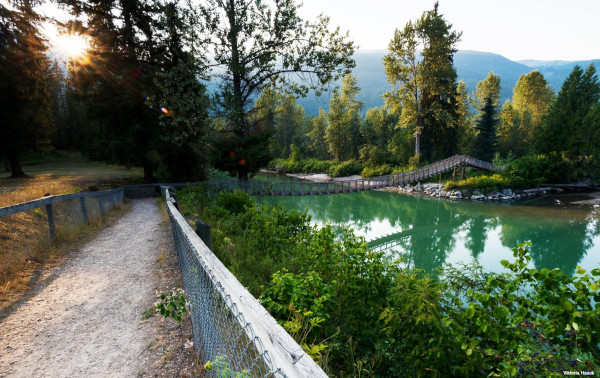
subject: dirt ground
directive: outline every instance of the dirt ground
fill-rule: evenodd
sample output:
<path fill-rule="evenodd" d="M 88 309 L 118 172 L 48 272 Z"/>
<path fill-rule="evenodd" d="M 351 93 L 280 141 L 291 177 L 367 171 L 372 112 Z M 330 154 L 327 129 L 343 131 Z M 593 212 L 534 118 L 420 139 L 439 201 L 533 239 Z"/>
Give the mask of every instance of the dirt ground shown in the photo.
<path fill-rule="evenodd" d="M 0 323 L 0 377 L 47 377 L 112 376 L 119 377 L 142 376 L 196 376 L 198 371 L 191 342 L 191 326 L 187 318 L 181 326 L 170 319 L 164 319 L 154 314 L 153 307 L 159 293 L 181 285 L 173 250 L 169 224 L 154 198 L 133 201 L 132 210 L 120 220 L 101 232 L 96 239 L 82 247 L 52 273 L 56 276 L 27 300 L 9 313 Z"/>

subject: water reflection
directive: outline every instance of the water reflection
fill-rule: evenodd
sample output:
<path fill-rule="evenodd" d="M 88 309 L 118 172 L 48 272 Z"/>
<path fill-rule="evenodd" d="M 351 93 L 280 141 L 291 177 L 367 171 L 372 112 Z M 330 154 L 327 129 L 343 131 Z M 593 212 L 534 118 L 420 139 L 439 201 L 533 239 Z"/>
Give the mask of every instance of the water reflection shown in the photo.
<path fill-rule="evenodd" d="M 466 262 L 475 258 L 488 270 L 500 270 L 499 260 L 512 257 L 511 248 L 528 239 L 533 243 L 531 254 L 536 268 L 560 268 L 571 275 L 585 257 L 586 269 L 596 268 L 600 262 L 600 236 L 596 212 L 587 208 L 575 208 L 544 206 L 493 204 L 468 201 L 456 202 L 419 197 L 405 196 L 387 192 L 372 191 L 368 192 L 323 196 L 285 197 L 271 197 L 259 199 L 264 203 L 279 203 L 286 207 L 301 210 L 307 209 L 316 224 L 328 222 L 335 227 L 351 227 L 368 241 L 373 248 L 387 250 L 391 259 L 402 255 L 411 266 L 432 272 L 447 262 Z"/>

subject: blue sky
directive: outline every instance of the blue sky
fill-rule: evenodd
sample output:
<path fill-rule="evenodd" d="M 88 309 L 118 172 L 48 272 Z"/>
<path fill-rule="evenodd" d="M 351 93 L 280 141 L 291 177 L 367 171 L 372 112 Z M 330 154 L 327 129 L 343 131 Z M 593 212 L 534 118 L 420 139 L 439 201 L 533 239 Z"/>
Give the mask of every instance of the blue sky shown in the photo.
<path fill-rule="evenodd" d="M 529 59 L 548 60 L 575 60 L 600 59 L 600 0 L 440 0 L 439 10 L 453 26 L 455 30 L 463 32 L 461 41 L 458 47 L 462 50 L 475 50 L 497 53 L 513 60 Z M 299 14 L 305 18 L 313 18 L 321 12 L 330 17 L 333 25 L 339 25 L 342 30 L 349 30 L 351 38 L 364 50 L 385 49 L 396 28 L 403 28 L 407 21 L 418 19 L 423 11 L 432 9 L 435 1 L 395 0 L 302 0 L 303 6 Z"/>

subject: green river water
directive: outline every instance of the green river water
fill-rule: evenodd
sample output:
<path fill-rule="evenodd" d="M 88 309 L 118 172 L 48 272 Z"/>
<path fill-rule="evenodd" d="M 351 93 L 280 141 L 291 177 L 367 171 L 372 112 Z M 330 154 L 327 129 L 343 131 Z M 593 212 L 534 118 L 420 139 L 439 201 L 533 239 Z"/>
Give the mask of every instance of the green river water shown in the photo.
<path fill-rule="evenodd" d="M 554 198 L 509 204 L 469 201 L 455 202 L 418 196 L 403 195 L 385 191 L 369 191 L 365 192 L 331 195 L 292 197 L 259 197 L 259 203 L 279 204 L 289 209 L 308 210 L 314 224 L 320 225 L 328 223 L 337 228 L 342 227 L 352 228 L 357 235 L 363 236 L 372 248 L 386 251 L 390 258 L 403 257 L 410 266 L 432 272 L 446 263 L 454 264 L 476 260 L 487 270 L 499 272 L 503 270 L 500 260 L 513 258 L 511 248 L 524 241 L 531 241 L 532 266 L 538 268 L 559 268 L 571 275 L 579 264 L 586 269 L 600 268 L 600 208 L 557 205 Z"/>

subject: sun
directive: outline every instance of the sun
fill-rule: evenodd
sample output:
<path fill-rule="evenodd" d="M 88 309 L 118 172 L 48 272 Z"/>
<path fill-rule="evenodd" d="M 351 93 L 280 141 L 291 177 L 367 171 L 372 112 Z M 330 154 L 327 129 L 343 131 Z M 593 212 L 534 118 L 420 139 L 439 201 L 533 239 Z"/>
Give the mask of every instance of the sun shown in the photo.
<path fill-rule="evenodd" d="M 79 35 L 75 34 L 60 34 L 53 38 L 53 45 L 60 53 L 64 54 L 67 58 L 79 60 L 86 60 L 86 53 L 89 48 L 89 43 L 87 39 Z"/>

